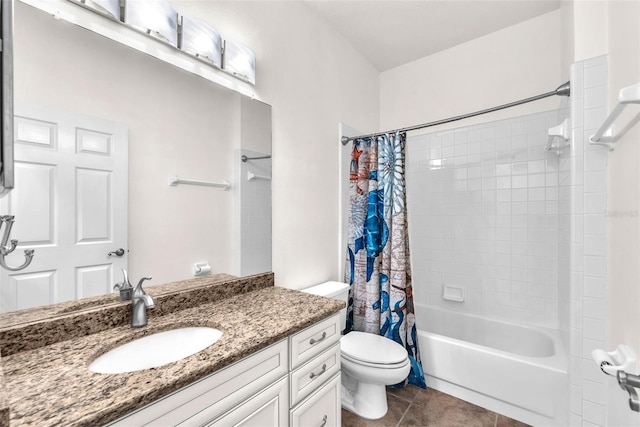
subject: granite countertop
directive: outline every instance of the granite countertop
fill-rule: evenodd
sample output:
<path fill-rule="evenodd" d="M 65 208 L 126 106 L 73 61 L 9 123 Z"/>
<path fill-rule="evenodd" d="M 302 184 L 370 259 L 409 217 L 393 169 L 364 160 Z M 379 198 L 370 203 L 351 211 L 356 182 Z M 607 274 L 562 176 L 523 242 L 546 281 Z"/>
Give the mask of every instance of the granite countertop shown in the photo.
<path fill-rule="evenodd" d="M 297 291 L 271 286 L 259 286 L 258 288 L 210 302 L 182 309 L 176 307 L 169 313 L 149 318 L 149 323 L 145 328 L 133 329 L 127 324 L 82 336 L 77 336 L 31 349 L 20 350 L 1 359 L 1 368 L 4 372 L 4 383 L 0 383 L 6 390 L 11 426 L 34 425 L 96 426 L 116 419 L 276 342 L 337 312 L 345 306 L 342 302 Z M 156 368 L 123 374 L 95 374 L 86 367 L 97 356 L 121 344 L 142 336 L 181 326 L 209 326 L 222 330 L 225 334 L 210 347 L 185 359 Z M 212 288 L 211 292 L 222 291 L 225 283 Z"/>

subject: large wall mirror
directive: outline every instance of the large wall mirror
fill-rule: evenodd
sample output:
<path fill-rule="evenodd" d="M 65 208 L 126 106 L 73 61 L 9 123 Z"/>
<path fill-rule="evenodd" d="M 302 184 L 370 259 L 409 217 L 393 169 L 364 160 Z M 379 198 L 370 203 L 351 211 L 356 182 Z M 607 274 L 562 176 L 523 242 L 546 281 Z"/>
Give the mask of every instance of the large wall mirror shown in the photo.
<path fill-rule="evenodd" d="M 271 270 L 271 107 L 65 21 L 16 0 L 15 13 L 14 61 L 16 189 L 0 201 L 0 212 L 17 215 L 11 238 L 19 239 L 20 246 L 6 263 L 20 265 L 23 248 L 35 248 L 35 256 L 29 268 L 19 272 L 0 271 L 0 310 L 4 312 L 106 294 L 121 277 L 120 268 L 127 268 L 133 286 L 141 276 L 153 276 L 150 286 L 194 277 L 194 263 L 209 263 L 212 273 L 225 273 L 242 276 Z M 169 185 L 171 175 L 179 179 L 230 184 L 230 188 L 184 183 Z"/>

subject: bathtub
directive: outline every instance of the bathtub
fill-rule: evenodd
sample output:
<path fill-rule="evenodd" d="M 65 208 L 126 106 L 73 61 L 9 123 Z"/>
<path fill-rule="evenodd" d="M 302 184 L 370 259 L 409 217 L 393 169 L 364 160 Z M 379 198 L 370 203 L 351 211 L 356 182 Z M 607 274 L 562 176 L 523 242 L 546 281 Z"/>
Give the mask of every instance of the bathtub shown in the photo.
<path fill-rule="evenodd" d="M 566 425 L 568 414 L 568 390 L 567 359 L 558 332 L 517 325 L 417 304 L 415 310 L 418 339 L 423 367 L 427 378 L 427 386 L 532 425 Z"/>

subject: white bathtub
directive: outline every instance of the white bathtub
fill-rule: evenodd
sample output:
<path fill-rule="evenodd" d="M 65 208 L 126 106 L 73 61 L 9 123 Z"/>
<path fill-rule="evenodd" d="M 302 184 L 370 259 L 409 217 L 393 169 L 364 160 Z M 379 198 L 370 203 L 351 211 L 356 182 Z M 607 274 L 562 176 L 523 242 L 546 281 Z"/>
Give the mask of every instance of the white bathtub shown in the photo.
<path fill-rule="evenodd" d="M 506 323 L 422 305 L 416 305 L 416 324 L 418 328 L 418 339 L 424 371 L 427 376 L 427 386 L 444 392 L 532 425 L 566 425 L 568 413 L 568 391 L 567 358 L 557 332 Z"/>

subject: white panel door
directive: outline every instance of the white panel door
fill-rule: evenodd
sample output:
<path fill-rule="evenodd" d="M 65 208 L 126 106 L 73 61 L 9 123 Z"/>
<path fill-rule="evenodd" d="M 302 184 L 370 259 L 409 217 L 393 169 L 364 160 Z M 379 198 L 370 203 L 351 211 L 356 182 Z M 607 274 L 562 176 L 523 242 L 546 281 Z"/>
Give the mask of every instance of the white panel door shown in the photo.
<path fill-rule="evenodd" d="M 119 270 L 127 267 L 128 131 L 125 125 L 82 115 L 17 103 L 15 112 L 15 188 L 10 195 L 0 201 L 0 213 L 16 215 L 11 238 L 19 240 L 19 246 L 7 259 L 8 265 L 21 265 L 24 259 L 23 248 L 35 248 L 35 255 L 30 267 L 14 273 L 3 269 L 0 273 L 0 312 L 4 312 L 109 293 L 119 278 Z M 120 248 L 126 249 L 123 256 L 107 255 Z"/>

